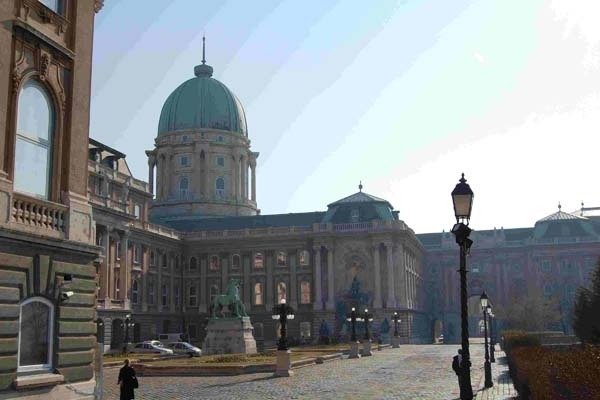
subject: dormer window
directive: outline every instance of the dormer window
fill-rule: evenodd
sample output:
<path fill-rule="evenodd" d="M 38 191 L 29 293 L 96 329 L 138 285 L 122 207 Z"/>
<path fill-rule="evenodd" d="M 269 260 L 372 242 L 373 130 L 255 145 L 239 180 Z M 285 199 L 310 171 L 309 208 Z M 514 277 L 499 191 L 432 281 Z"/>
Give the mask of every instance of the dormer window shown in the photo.
<path fill-rule="evenodd" d="M 359 222 L 359 211 L 356 207 L 355 209 L 352 209 L 350 215 L 351 222 L 355 223 L 358 222 Z"/>

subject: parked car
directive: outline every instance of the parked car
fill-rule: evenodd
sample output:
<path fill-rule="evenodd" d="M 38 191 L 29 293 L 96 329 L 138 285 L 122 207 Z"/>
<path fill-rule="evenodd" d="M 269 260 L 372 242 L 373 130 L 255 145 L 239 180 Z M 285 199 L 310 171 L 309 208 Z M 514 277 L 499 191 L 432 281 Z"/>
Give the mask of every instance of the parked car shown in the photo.
<path fill-rule="evenodd" d="M 175 342 L 181 342 L 186 340 L 185 335 L 186 334 L 180 333 L 163 333 L 158 335 L 158 340 L 163 341 L 166 343 Z"/>
<path fill-rule="evenodd" d="M 157 344 L 151 342 L 156 342 L 161 343 L 157 341 L 147 341 L 149 342 L 138 343 L 131 349 L 130 353 L 153 353 L 163 355 L 172 355 L 174 354 L 173 350 L 163 347 Z"/>
<path fill-rule="evenodd" d="M 172 342 L 167 344 L 167 347 L 172 350 L 176 354 L 187 354 L 191 357 L 196 356 L 201 356 L 201 350 L 197 347 L 194 346 L 189 343 L 185 342 Z"/>

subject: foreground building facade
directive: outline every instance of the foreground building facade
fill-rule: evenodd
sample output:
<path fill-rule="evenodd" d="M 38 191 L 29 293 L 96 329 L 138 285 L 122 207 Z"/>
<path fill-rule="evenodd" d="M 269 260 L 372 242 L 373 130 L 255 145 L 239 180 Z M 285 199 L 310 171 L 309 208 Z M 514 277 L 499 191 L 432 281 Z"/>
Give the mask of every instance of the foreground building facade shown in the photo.
<path fill-rule="evenodd" d="M 0 398 L 26 397 L 33 399 L 90 397 L 94 390 L 93 352 L 96 345 L 94 320 L 96 296 L 94 261 L 99 250 L 94 243 L 94 225 L 87 195 L 86 150 L 88 145 L 89 108 L 94 17 L 102 5 L 101 1 L 22 1 L 0 1 L 0 18 L 3 22 L 0 32 L 0 311 Z"/>

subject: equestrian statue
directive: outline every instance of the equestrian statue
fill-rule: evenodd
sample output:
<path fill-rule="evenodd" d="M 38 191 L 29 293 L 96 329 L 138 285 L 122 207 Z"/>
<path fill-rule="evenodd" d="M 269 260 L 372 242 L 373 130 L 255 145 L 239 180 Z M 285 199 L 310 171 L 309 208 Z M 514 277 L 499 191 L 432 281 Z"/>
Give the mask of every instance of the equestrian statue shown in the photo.
<path fill-rule="evenodd" d="M 226 288 L 226 293 L 215 296 L 210 306 L 210 316 L 215 319 L 226 317 L 223 311 L 223 307 L 227 306 L 231 317 L 248 317 L 244 305 L 240 298 L 239 291 L 240 281 L 237 279 L 230 279 Z"/>

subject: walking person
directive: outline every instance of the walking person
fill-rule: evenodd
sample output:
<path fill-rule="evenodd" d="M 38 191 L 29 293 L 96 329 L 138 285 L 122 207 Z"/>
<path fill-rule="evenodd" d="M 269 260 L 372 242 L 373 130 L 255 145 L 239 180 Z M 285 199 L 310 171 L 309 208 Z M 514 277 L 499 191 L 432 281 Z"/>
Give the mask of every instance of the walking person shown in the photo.
<path fill-rule="evenodd" d="M 120 386 L 120 400 L 130 400 L 135 398 L 134 389 L 138 388 L 138 382 L 135 374 L 135 370 L 129 365 L 129 360 L 125 358 L 124 365 L 120 370 L 118 378 L 118 383 Z"/>

